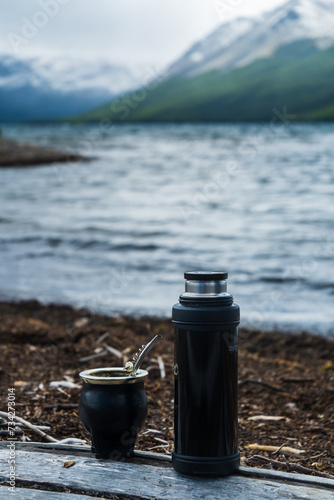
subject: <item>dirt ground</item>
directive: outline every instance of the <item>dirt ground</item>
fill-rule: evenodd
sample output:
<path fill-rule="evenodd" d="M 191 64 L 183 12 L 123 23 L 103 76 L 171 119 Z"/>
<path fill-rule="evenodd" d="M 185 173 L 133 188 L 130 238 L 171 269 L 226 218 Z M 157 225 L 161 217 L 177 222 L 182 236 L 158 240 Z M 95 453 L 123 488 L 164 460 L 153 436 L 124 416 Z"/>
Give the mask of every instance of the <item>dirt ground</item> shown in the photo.
<path fill-rule="evenodd" d="M 81 384 L 78 372 L 88 368 L 108 366 L 122 366 L 127 358 L 131 359 L 140 345 L 145 343 L 158 333 L 164 336 L 141 366 L 150 372 L 145 384 L 149 405 L 148 417 L 136 443 L 138 449 L 171 454 L 173 443 L 173 330 L 170 320 L 147 317 L 138 318 L 95 315 L 85 310 L 56 305 L 44 306 L 33 300 L 17 303 L 0 303 L 0 365 L 1 411 L 7 412 L 8 389 L 15 389 L 16 415 L 36 425 L 51 427 L 47 434 L 57 439 L 72 438 L 90 440 L 78 417 L 78 404 Z M 303 333 L 291 334 L 240 329 L 239 353 L 239 445 L 243 463 L 253 466 L 295 471 L 300 466 L 308 468 L 315 474 L 334 474 L 334 363 L 334 340 Z M 28 429 L 18 426 L 18 439 L 37 441 L 46 440 Z M 7 423 L 4 417 L 0 422 L 0 439 L 7 440 Z M 65 381 L 74 388 L 58 385 L 50 388 L 50 382 Z M 274 461 L 292 465 L 277 465 Z M 263 446 L 272 446 L 268 452 Z"/>

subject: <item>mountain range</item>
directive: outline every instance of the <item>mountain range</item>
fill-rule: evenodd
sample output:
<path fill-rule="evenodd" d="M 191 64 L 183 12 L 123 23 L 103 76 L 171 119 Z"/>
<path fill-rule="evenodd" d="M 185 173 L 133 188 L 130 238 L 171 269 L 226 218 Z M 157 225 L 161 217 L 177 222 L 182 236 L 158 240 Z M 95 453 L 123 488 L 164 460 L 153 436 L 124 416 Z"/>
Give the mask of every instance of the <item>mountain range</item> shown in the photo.
<path fill-rule="evenodd" d="M 145 93 L 130 92 L 106 105 L 80 116 L 80 120 L 94 121 L 106 118 L 116 121 L 141 121 L 145 122 L 168 121 L 259 121 L 270 120 L 273 116 L 273 111 L 286 109 L 297 120 L 334 120 L 334 0 L 288 0 L 286 3 L 255 18 L 239 18 L 222 23 L 215 31 L 196 43 L 167 69 L 164 81 Z"/>
<path fill-rule="evenodd" d="M 282 5 L 255 17 L 242 17 L 226 21 L 206 37 L 192 45 L 183 55 L 166 69 L 163 75 L 142 86 L 138 73 L 123 66 L 104 61 L 80 61 L 64 57 L 47 59 L 34 58 L 22 60 L 10 55 L 0 55 L 0 122 L 39 121 L 48 120 L 89 121 L 93 122 L 107 119 L 118 122 L 131 121 L 153 122 L 248 121 L 267 121 L 273 117 L 273 109 L 280 112 L 284 109 L 298 121 L 334 120 L 334 0 L 288 0 Z"/>
<path fill-rule="evenodd" d="M 326 47 L 334 43 L 334 0 L 289 0 L 284 4 L 255 18 L 239 18 L 221 24 L 217 29 L 202 40 L 196 43 L 178 60 L 169 69 L 170 76 L 177 75 L 196 76 L 214 70 L 226 71 L 247 65 L 258 59 L 270 58 L 281 45 L 289 44 L 298 40 L 313 39 L 319 49 Z"/>
<path fill-rule="evenodd" d="M 82 113 L 106 102 L 115 96 L 138 85 L 139 77 L 125 67 L 104 61 L 88 62 L 66 57 L 21 59 L 4 53 L 0 57 L 0 122 L 16 122 L 54 120 L 67 116 Z"/>

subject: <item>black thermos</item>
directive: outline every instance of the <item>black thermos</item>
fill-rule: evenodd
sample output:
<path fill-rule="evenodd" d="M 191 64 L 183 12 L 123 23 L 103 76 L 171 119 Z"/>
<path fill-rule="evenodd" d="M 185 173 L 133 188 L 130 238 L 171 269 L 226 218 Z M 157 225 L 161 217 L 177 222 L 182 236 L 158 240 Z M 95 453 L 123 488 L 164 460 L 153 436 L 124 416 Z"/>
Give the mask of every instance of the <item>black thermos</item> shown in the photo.
<path fill-rule="evenodd" d="M 232 473 L 239 467 L 240 457 L 237 440 L 238 422 L 237 410 L 238 398 L 238 380 L 237 376 L 238 356 L 238 327 L 240 320 L 240 310 L 238 305 L 233 303 L 233 297 L 226 292 L 226 281 L 228 274 L 224 272 L 186 272 L 184 276 L 186 280 L 185 291 L 179 298 L 179 302 L 173 306 L 172 319 L 175 330 L 175 356 L 174 373 L 175 377 L 174 420 L 175 443 L 172 459 L 173 467 L 182 474 L 218 476 Z"/>

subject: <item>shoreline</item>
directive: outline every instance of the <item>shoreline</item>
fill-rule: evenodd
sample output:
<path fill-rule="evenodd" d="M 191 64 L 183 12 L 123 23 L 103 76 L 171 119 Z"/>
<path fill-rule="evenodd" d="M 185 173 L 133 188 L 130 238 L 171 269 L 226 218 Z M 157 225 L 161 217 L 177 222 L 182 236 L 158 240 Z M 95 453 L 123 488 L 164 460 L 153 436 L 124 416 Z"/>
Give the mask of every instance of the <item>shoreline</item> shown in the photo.
<path fill-rule="evenodd" d="M 56 149 L 34 145 L 26 143 L 21 143 L 11 139 L 0 137 L 0 167 L 3 168 L 37 166 L 58 163 L 75 163 L 88 159 L 79 154 L 63 151 L 59 151 Z"/>
<path fill-rule="evenodd" d="M 158 312 L 153 312 L 145 311 L 141 313 L 137 312 L 122 312 L 116 309 L 109 312 L 104 312 L 103 310 L 95 311 L 84 305 L 83 306 L 68 302 L 57 302 L 57 299 L 53 300 L 43 301 L 33 298 L 18 298 L 10 294 L 3 294 L 0 298 L 0 309 L 2 304 L 14 304 L 18 305 L 28 303 L 36 303 L 43 307 L 69 308 L 75 311 L 81 311 L 92 317 L 97 316 L 113 318 L 120 317 L 136 320 L 140 320 L 144 318 L 148 318 L 153 320 L 164 321 L 171 319 L 171 313 L 172 307 L 170 307 L 170 314 Z M 254 325 L 248 323 L 247 318 L 244 325 L 242 320 L 239 326 L 239 331 L 262 331 L 269 334 L 276 333 L 283 335 L 294 335 L 305 334 L 315 338 L 322 338 L 330 341 L 334 341 L 334 330 L 331 324 L 331 329 L 318 328 L 317 330 L 311 323 L 309 326 L 301 324 L 288 322 L 283 322 L 279 323 L 275 322 L 271 323 L 267 322 Z"/>
<path fill-rule="evenodd" d="M 128 322 L 132 324 L 146 321 L 150 321 L 157 324 L 164 324 L 169 323 L 172 327 L 171 317 L 152 313 L 137 314 L 114 312 L 109 314 L 101 312 L 96 312 L 86 307 L 77 306 L 66 303 L 49 302 L 44 303 L 37 299 L 22 299 L 0 298 L 0 316 L 10 310 L 13 314 L 18 315 L 26 310 L 27 308 L 39 316 L 43 317 L 49 312 L 57 322 L 62 320 L 55 319 L 62 314 L 71 317 L 77 316 L 86 318 L 90 321 L 101 320 L 104 322 L 113 321 Z M 239 342 L 243 343 L 249 338 L 253 338 L 254 334 L 261 332 L 262 335 L 269 336 L 275 340 L 282 338 L 292 337 L 288 343 L 291 343 L 295 337 L 303 337 L 311 339 L 315 342 L 319 341 L 317 345 L 327 344 L 334 347 L 334 337 L 319 332 L 313 333 L 305 328 L 292 327 L 291 329 L 283 323 L 281 327 L 276 326 L 265 328 L 261 326 L 239 326 Z"/>
<path fill-rule="evenodd" d="M 170 319 L 146 316 L 136 318 L 118 315 L 112 316 L 91 313 L 85 309 L 53 304 L 43 305 L 35 300 L 15 302 L 0 302 L 0 369 L 1 392 L 4 402 L 8 387 L 15 387 L 18 415 L 36 425 L 50 425 L 49 434 L 58 439 L 72 437 L 90 440 L 80 421 L 77 408 L 81 387 L 79 372 L 84 369 L 111 366 L 124 366 L 124 360 L 132 357 L 140 345 L 145 343 L 158 333 L 163 336 L 143 365 L 150 373 L 145 385 L 149 404 L 149 413 L 137 443 L 137 449 L 171 453 L 173 444 L 173 399 L 174 395 L 173 356 L 173 328 Z M 271 467 L 268 463 L 259 461 L 258 456 L 285 462 L 284 455 L 289 462 L 306 467 L 314 474 L 333 471 L 334 461 L 334 416 L 332 410 L 334 403 L 334 340 L 305 333 L 294 334 L 239 328 L 239 446 L 243 463 L 259 467 Z M 50 382 L 63 380 L 73 383 L 73 387 L 50 388 Z M 292 448 L 295 452 L 286 455 L 281 451 L 272 456 L 272 451 L 283 445 Z M 27 430 L 23 432 L 33 441 L 42 440 Z M 155 429 L 159 434 L 160 443 L 153 433 L 145 433 L 145 429 Z"/>

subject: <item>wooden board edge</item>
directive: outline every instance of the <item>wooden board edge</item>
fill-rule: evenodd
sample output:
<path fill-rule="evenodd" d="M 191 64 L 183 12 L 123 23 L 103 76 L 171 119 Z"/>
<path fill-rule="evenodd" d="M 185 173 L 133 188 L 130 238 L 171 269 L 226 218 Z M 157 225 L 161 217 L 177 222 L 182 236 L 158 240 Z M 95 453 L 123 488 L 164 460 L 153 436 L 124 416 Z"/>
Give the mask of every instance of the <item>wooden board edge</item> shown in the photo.
<path fill-rule="evenodd" d="M 241 466 L 236 474 L 246 477 L 252 477 L 261 479 L 265 479 L 280 480 L 296 483 L 300 483 L 311 486 L 323 487 L 334 490 L 334 480 L 317 476 L 296 473 L 294 472 L 287 472 L 275 470 L 243 466 Z"/>
<path fill-rule="evenodd" d="M 316 476 L 266 469 L 244 466 L 240 466 L 237 475 L 251 477 L 261 479 L 270 479 L 278 481 L 285 481 L 293 483 L 302 483 L 305 485 L 315 486 L 334 490 L 334 480 Z M 87 456 L 94 457 L 91 451 L 91 447 L 86 445 L 74 445 L 54 443 L 26 442 L 16 442 L 17 450 L 31 451 L 31 453 L 43 451 L 48 453 L 57 452 L 61 452 L 69 454 L 73 453 L 73 456 Z M 151 465 L 155 463 L 161 467 L 165 461 L 166 467 L 170 468 L 171 460 L 171 456 L 164 454 L 148 452 L 148 451 L 135 450 L 135 457 L 143 460 L 147 459 Z M 7 448 L 9 442 L 0 441 L 0 450 Z"/>

